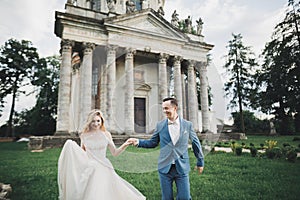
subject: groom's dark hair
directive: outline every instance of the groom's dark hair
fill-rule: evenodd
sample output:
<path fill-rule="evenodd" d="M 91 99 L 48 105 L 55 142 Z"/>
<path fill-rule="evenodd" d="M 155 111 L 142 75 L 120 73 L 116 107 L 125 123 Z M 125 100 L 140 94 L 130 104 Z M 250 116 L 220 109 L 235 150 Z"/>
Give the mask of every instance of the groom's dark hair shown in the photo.
<path fill-rule="evenodd" d="M 177 108 L 178 106 L 178 102 L 176 98 L 170 97 L 166 97 L 168 98 L 164 98 L 163 101 L 163 102 L 170 101 L 171 104 L 176 106 Z"/>

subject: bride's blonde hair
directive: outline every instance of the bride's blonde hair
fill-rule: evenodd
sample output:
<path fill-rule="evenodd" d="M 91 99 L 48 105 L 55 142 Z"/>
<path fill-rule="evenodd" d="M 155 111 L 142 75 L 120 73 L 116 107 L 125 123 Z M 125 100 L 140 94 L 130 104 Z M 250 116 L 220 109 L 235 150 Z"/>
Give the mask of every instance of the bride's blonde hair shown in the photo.
<path fill-rule="evenodd" d="M 95 109 L 91 111 L 90 112 L 88 115 L 88 117 L 86 123 L 87 124 L 85 124 L 82 132 L 85 133 L 90 131 L 90 126 L 92 122 L 93 121 L 95 116 L 99 116 L 101 118 L 101 122 L 100 129 L 102 131 L 106 131 L 106 129 L 104 125 L 104 119 L 101 111 L 97 109 Z"/>

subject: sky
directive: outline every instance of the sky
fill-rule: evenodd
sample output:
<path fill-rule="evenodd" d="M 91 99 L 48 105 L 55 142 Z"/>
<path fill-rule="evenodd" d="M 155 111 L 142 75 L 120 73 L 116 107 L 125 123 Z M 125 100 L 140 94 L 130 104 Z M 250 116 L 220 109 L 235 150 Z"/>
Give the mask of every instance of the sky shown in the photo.
<path fill-rule="evenodd" d="M 209 83 L 212 88 L 213 98 L 213 105 L 212 109 L 215 113 L 216 117 L 230 123 L 230 110 L 226 109 L 228 102 L 224 97 L 223 87 L 225 76 L 223 66 L 225 62 L 224 57 L 228 51 L 226 48 L 228 41 L 232 39 L 232 33 L 242 35 L 244 45 L 251 46 L 254 53 L 258 56 L 264 47 L 266 42 L 270 41 L 270 38 L 276 24 L 283 19 L 288 0 L 166 0 L 164 10 L 166 19 L 171 22 L 171 16 L 175 9 L 179 15 L 179 19 L 186 19 L 190 14 L 194 27 L 200 16 L 204 23 L 202 32 L 205 42 L 215 46 L 211 52 L 212 56 L 212 63 L 208 68 Z M 0 46 L 3 46 L 6 41 L 11 38 L 19 40 L 30 40 L 38 50 L 39 55 L 42 57 L 50 56 L 59 54 L 60 44 L 60 38 L 55 36 L 54 31 L 55 11 L 64 12 L 64 6 L 67 0 L 1 0 L 0 15 Z M 16 104 L 17 112 L 35 105 L 34 94 L 29 96 L 21 95 Z M 3 115 L 0 119 L 0 125 L 7 121 L 11 103 L 8 96 Z M 33 90 L 33 88 L 25 88 L 28 92 Z"/>

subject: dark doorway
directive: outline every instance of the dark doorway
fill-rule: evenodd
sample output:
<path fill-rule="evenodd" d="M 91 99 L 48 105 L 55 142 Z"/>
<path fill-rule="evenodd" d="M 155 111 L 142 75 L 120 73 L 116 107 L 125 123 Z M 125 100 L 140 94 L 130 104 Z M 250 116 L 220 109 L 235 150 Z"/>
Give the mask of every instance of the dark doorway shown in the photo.
<path fill-rule="evenodd" d="M 146 105 L 145 107 L 146 99 L 144 98 L 134 98 L 134 122 L 135 132 L 138 133 L 146 133 Z"/>

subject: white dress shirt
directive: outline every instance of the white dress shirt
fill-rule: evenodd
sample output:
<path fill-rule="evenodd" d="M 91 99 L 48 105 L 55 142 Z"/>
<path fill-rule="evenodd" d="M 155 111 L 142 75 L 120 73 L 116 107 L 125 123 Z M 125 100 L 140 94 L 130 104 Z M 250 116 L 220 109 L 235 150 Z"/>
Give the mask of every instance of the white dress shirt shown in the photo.
<path fill-rule="evenodd" d="M 177 117 L 175 121 L 170 121 L 168 118 L 168 127 L 171 139 L 173 144 L 175 145 L 177 142 L 179 138 L 180 134 L 180 124 L 179 117 Z"/>

